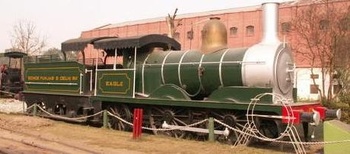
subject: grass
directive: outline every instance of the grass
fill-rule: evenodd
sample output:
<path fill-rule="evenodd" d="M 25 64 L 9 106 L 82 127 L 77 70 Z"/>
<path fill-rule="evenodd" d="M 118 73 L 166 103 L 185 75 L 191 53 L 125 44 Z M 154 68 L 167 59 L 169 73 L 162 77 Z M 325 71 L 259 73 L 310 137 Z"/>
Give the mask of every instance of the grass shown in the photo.
<path fill-rule="evenodd" d="M 330 121 L 324 123 L 324 138 L 325 142 L 339 141 L 350 140 L 350 130 L 345 128 L 342 126 Z M 350 142 L 340 142 L 342 143 L 326 144 L 325 143 L 324 149 L 325 153 L 328 154 L 328 153 L 335 154 L 349 154 L 350 152 Z"/>

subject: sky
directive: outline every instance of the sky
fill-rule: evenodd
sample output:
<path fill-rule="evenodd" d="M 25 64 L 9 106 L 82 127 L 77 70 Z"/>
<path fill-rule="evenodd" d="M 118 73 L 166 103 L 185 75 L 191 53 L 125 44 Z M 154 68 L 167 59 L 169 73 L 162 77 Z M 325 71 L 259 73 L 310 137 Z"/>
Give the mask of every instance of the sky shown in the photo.
<path fill-rule="evenodd" d="M 40 36 L 45 37 L 48 44 L 47 48 L 60 48 L 60 44 L 66 40 L 79 37 L 82 31 L 85 31 L 108 24 L 112 24 L 130 21 L 167 16 L 167 14 L 173 14 L 174 10 L 178 7 L 178 15 L 182 14 L 208 11 L 241 7 L 259 5 L 270 0 L 181 0 L 97 0 L 0 0 L 0 52 L 4 52 L 5 49 L 11 48 L 11 44 L 13 29 L 14 25 L 20 21 L 31 21 L 36 27 L 36 31 Z M 291 0 L 273 0 L 279 2 Z"/>

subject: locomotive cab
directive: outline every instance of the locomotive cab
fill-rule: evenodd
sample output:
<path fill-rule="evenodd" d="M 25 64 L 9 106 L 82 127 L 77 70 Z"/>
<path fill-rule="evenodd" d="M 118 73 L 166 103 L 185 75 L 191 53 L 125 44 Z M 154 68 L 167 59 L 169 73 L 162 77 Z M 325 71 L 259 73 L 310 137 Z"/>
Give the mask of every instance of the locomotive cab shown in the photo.
<path fill-rule="evenodd" d="M 146 35 L 134 37 L 122 38 L 118 38 L 102 39 L 94 42 L 94 48 L 98 50 L 103 50 L 105 54 L 105 64 L 110 67 L 105 69 L 101 69 L 97 70 L 96 79 L 98 80 L 96 86 L 98 87 L 95 91 L 95 95 L 109 96 L 130 97 L 134 98 L 142 86 L 140 86 L 142 83 L 140 79 L 143 74 L 139 71 L 142 64 L 149 54 L 161 50 L 175 49 L 176 50 L 180 49 L 180 44 L 174 40 L 162 35 L 156 34 L 152 34 L 150 35 Z"/>
<path fill-rule="evenodd" d="M 0 84 L 1 90 L 2 91 L 9 94 L 15 94 L 23 90 L 22 68 L 23 57 L 28 56 L 25 53 L 17 51 L 9 51 L 11 52 L 6 52 L 5 51 L 4 56 L 8 58 L 8 64 L 3 64 L 1 67 L 1 80 Z"/>

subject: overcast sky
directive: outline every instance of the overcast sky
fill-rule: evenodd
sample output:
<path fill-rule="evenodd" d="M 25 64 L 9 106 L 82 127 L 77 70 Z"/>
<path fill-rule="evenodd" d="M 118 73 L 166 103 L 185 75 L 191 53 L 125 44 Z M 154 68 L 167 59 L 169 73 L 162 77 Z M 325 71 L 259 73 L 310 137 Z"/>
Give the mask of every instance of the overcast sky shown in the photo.
<path fill-rule="evenodd" d="M 30 21 L 35 24 L 38 32 L 47 37 L 48 47 L 49 48 L 53 47 L 60 48 L 60 43 L 69 39 L 79 37 L 82 31 L 89 30 L 104 25 L 149 18 L 164 17 L 169 13 L 172 14 L 177 7 L 178 9 L 178 14 L 182 14 L 215 10 L 248 6 L 259 5 L 269 0 L 0 0 L 0 52 L 4 52 L 4 50 L 11 47 L 11 34 L 13 31 L 13 27 L 18 21 L 25 20 Z M 278 2 L 291 0 L 274 0 Z"/>

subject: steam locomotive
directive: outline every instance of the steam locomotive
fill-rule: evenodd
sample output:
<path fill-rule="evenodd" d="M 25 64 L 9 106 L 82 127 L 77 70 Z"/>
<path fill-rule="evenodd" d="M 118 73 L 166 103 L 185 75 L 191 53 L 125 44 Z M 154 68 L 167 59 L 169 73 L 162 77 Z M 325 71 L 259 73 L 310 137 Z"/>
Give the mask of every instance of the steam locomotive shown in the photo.
<path fill-rule="evenodd" d="M 23 90 L 23 82 L 21 69 L 22 67 L 22 59 L 28 55 L 24 53 L 17 51 L 7 51 L 1 56 L 0 77 L 0 88 L 1 94 L 10 95 L 8 96 L 13 96 L 17 94 Z"/>
<path fill-rule="evenodd" d="M 305 132 L 304 136 L 308 138 L 308 127 L 310 123 L 316 124 L 323 120 L 340 117 L 340 110 L 327 109 L 318 102 L 312 103 L 298 103 L 294 101 L 296 94 L 293 88 L 294 72 L 294 63 L 292 55 L 287 43 L 279 41 L 277 36 L 278 8 L 278 3 L 264 3 L 263 7 L 264 23 L 264 36 L 261 42 L 248 48 L 227 48 L 227 28 L 215 17 L 204 25 L 202 32 L 202 46 L 200 50 L 186 51 L 180 51 L 181 45 L 175 40 L 163 35 L 154 34 L 124 38 L 112 37 L 82 38 L 68 40 L 62 43 L 62 50 L 64 54 L 78 50 L 83 59 L 76 61 L 70 61 L 66 58 L 62 61 L 36 58 L 36 61 L 26 62 L 24 70 L 25 87 L 23 92 L 24 100 L 28 106 L 36 104 L 51 113 L 69 117 L 75 117 L 91 115 L 105 109 L 127 121 L 131 121 L 133 117 L 132 111 L 136 108 L 144 109 L 143 125 L 147 127 L 161 128 L 164 121 L 169 125 L 184 126 L 212 117 L 234 128 L 242 130 L 247 121 L 247 111 L 252 101 L 258 101 L 254 106 L 254 114 L 263 116 L 255 118 L 259 131 L 268 137 L 278 137 L 287 123 L 303 124 Z M 170 136 L 179 137 L 191 136 L 200 137 L 203 133 L 191 133 L 179 130 L 160 131 L 153 129 L 154 134 L 165 134 Z M 129 130 L 130 126 L 117 119 L 110 118 L 111 127 L 121 130 Z M 85 51 L 86 47 L 93 47 L 96 58 L 90 59 L 85 57 Z M 226 140 L 232 142 L 237 140 L 239 134 L 231 130 Z M 269 94 L 258 100 L 254 99 L 258 94 Z M 95 117 L 86 121 L 100 121 L 102 117 Z M 225 129 L 221 126 L 215 129 Z M 199 127 L 206 127 L 205 123 Z M 104 56 L 100 55 L 102 50 Z"/>

